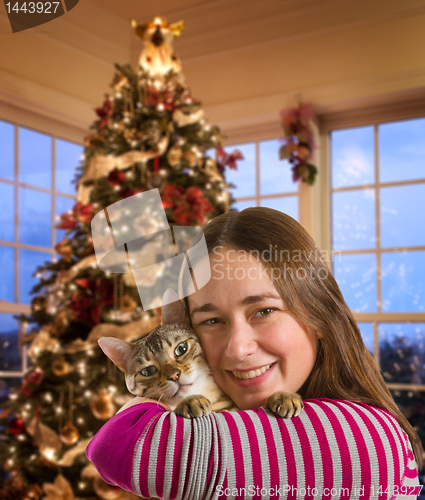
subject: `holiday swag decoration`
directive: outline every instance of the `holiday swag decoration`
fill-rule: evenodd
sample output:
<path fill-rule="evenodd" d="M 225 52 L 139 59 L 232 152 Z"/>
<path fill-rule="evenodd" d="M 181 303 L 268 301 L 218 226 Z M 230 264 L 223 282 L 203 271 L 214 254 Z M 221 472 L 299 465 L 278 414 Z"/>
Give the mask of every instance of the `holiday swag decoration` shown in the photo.
<path fill-rule="evenodd" d="M 315 165 L 311 163 L 312 154 L 315 147 L 311 125 L 311 121 L 314 116 L 314 107 L 310 104 L 299 104 L 297 107 L 283 110 L 281 112 L 281 119 L 285 137 L 282 145 L 279 151 L 279 155 L 281 160 L 287 159 L 292 164 L 293 180 L 295 182 L 301 180 L 311 185 L 313 184 L 317 173 L 317 169 Z"/>
<path fill-rule="evenodd" d="M 157 18 L 141 25 L 134 21 L 131 25 L 145 44 L 137 68 L 117 65 L 111 93 L 96 110 L 97 118 L 85 140 L 83 159 L 76 176 L 77 200 L 73 209 L 61 216 L 58 228 L 66 230 L 66 237 L 56 245 L 58 260 L 36 269 L 41 281 L 34 287 L 30 314 L 19 317 L 27 327 L 25 336 L 30 363 L 21 385 L 13 389 L 8 402 L 0 408 L 0 465 L 4 470 L 0 499 L 101 499 L 132 500 L 136 496 L 105 484 L 85 456 L 85 447 L 102 424 L 132 397 L 126 389 L 123 376 L 102 353 L 96 341 L 101 337 L 110 336 L 126 340 L 136 340 L 160 323 L 160 310 L 143 311 L 132 273 L 110 274 L 98 269 L 91 234 L 91 220 L 99 211 L 124 198 L 152 189 L 158 189 L 170 225 L 201 226 L 229 209 L 232 202 L 224 175 L 226 167 L 236 169 L 236 161 L 243 158 L 239 152 L 225 153 L 219 128 L 206 123 L 200 102 L 194 98 L 183 80 L 180 61 L 173 51 L 172 42 L 182 31 L 183 23 L 170 24 L 164 19 Z M 145 263 L 161 254 L 156 241 L 145 241 L 140 251 Z M 139 280 L 161 298 L 163 291 L 155 288 L 156 276 L 146 275 Z M 147 223 L 141 216 L 134 218 L 134 225 Z M 206 150 L 216 150 L 215 158 L 207 157 Z"/>

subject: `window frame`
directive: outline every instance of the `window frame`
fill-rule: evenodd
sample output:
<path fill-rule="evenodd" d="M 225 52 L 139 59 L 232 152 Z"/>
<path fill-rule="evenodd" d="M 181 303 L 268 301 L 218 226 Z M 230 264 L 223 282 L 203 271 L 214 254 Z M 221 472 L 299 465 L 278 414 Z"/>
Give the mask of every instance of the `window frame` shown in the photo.
<path fill-rule="evenodd" d="M 332 218 L 331 197 L 332 193 L 331 182 L 331 140 L 330 136 L 332 131 L 371 125 L 375 127 L 375 172 L 379 168 L 376 127 L 381 124 L 418 118 L 425 118 L 425 92 L 419 96 L 408 99 L 390 100 L 366 107 L 357 109 L 341 110 L 319 115 L 320 143 L 321 149 L 318 182 L 315 190 L 309 194 L 317 208 L 320 228 L 320 242 L 319 247 L 332 256 Z M 374 357 L 379 366 L 379 330 L 378 325 L 384 323 L 425 323 L 425 312 L 377 312 L 363 313 L 352 311 L 356 321 L 360 323 L 372 323 L 374 339 Z M 385 383 L 390 390 L 408 390 L 425 391 L 425 385 Z M 375 175 L 375 182 L 369 186 L 379 190 L 379 185 Z M 380 252 L 380 244 L 374 250 L 374 256 Z M 377 272 L 377 286 L 381 287 L 381 281 Z M 411 181 L 400 181 L 400 184 L 410 185 Z M 370 185 L 362 186 L 358 188 L 366 188 Z M 379 226 L 375 231 L 379 232 Z M 353 251 L 352 253 L 361 253 Z"/>
<path fill-rule="evenodd" d="M 15 235 L 14 241 L 1 240 L 1 246 L 14 248 L 15 269 L 14 278 L 15 284 L 19 284 L 19 250 L 22 249 L 39 251 L 43 250 L 46 254 L 50 254 L 54 261 L 56 253 L 54 247 L 57 242 L 55 227 L 57 223 L 56 214 L 56 196 L 77 200 L 75 196 L 56 190 L 56 143 L 57 139 L 83 146 L 83 138 L 88 132 L 30 113 L 26 113 L 22 110 L 6 108 L 3 104 L 0 108 L 0 120 L 14 126 L 14 180 L 8 179 L 0 176 L 1 183 L 13 186 L 15 195 L 14 200 L 15 219 L 14 217 Z M 17 194 L 20 188 L 29 188 L 39 192 L 51 194 L 51 218 L 52 230 L 51 245 L 48 252 L 46 247 L 40 247 L 19 242 L 19 198 Z M 20 181 L 18 176 L 19 154 L 19 127 L 47 135 L 51 138 L 52 170 L 52 189 L 31 185 Z M 22 377 L 28 367 L 27 348 L 22 345 L 22 339 L 27 330 L 27 325 L 19 320 L 18 325 L 18 345 L 21 350 L 22 361 L 21 370 L 8 371 L 0 369 L 0 377 L 5 379 Z M 31 313 L 30 305 L 19 303 L 19 286 L 15 286 L 15 303 L 0 299 L 0 313 L 17 315 Z"/>

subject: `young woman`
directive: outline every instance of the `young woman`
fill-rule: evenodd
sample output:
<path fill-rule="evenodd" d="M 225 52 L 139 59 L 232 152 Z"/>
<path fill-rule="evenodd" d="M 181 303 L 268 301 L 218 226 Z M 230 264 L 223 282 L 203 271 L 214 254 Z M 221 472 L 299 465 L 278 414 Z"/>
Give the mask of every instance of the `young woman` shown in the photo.
<path fill-rule="evenodd" d="M 353 316 L 319 250 L 303 227 L 287 215 L 268 208 L 256 207 L 237 212 L 229 212 L 214 219 L 203 230 L 209 254 L 208 263 L 200 254 L 190 253 L 190 263 L 195 272 L 210 266 L 211 278 L 206 285 L 184 299 L 187 314 L 200 340 L 216 382 L 242 411 L 217 413 L 191 420 L 177 417 L 162 405 L 137 398 L 102 427 L 87 447 L 87 454 L 105 481 L 144 497 L 203 499 L 224 498 L 328 498 L 365 499 L 416 498 L 419 492 L 417 465 L 422 463 L 423 451 L 419 438 L 393 401 L 374 360 L 365 347 Z M 268 397 L 277 390 L 296 392 L 304 399 L 304 409 L 298 417 L 282 419 L 264 408 Z"/>

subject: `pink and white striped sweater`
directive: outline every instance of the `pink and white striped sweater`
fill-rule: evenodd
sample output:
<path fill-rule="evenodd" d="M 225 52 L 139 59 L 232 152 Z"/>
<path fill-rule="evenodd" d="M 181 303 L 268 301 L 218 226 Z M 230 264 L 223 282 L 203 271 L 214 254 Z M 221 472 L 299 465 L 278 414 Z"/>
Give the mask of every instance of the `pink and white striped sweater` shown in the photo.
<path fill-rule="evenodd" d="M 100 429 L 89 444 L 86 453 L 105 481 L 146 498 L 209 500 L 229 498 L 259 499 L 284 498 L 289 500 L 302 499 L 415 499 L 420 491 L 416 464 L 408 438 L 395 419 L 388 411 L 365 404 L 326 399 L 304 400 L 305 407 L 299 416 L 289 419 L 278 418 L 265 408 L 247 411 L 212 413 L 208 416 L 192 420 L 179 417 L 154 403 L 137 404 L 117 414 Z"/>

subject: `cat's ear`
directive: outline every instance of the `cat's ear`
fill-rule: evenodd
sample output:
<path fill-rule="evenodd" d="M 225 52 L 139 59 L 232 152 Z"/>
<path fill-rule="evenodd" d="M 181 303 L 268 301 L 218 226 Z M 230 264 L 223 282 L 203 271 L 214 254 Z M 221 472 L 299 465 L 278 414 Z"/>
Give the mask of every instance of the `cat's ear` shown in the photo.
<path fill-rule="evenodd" d="M 129 343 L 123 340 L 112 337 L 102 337 L 98 339 L 98 343 L 100 347 L 107 357 L 123 372 L 127 372 L 128 362 L 132 354 L 133 346 Z"/>
<path fill-rule="evenodd" d="M 161 322 L 161 326 L 168 324 L 182 323 L 190 326 L 190 321 L 186 314 L 185 309 L 181 303 L 178 295 L 173 289 L 169 288 L 164 293 L 162 300 L 163 305 L 162 308 Z"/>

